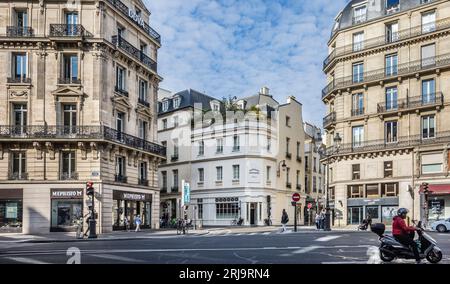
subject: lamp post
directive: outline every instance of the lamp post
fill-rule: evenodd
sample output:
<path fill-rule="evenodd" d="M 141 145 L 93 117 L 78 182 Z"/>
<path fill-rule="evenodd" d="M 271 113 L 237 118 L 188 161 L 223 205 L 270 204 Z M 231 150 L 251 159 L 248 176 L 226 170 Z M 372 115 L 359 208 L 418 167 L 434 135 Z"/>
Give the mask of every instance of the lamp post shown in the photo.
<path fill-rule="evenodd" d="M 331 156 L 339 151 L 340 143 L 342 142 L 342 138 L 340 136 L 337 132 L 333 140 L 334 141 L 334 145 L 331 152 L 323 151 L 320 153 L 326 157 L 327 165 L 327 180 L 326 201 L 326 208 L 325 221 L 325 225 L 324 230 L 327 231 L 331 231 L 330 205 L 329 202 L 330 198 L 329 193 L 330 188 L 329 183 L 329 170 L 330 158 Z"/>

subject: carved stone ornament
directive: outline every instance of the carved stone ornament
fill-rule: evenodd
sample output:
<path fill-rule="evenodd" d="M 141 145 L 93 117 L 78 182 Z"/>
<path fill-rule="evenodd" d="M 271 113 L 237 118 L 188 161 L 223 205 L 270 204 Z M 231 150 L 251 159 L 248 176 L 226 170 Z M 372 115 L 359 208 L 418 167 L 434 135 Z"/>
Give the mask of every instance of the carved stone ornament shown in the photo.
<path fill-rule="evenodd" d="M 43 158 L 43 153 L 41 144 L 38 142 L 33 142 L 33 147 L 36 151 L 36 156 L 37 160 L 42 160 Z"/>
<path fill-rule="evenodd" d="M 29 90 L 17 89 L 19 90 L 9 90 L 10 98 L 28 98 L 28 94 Z"/>
<path fill-rule="evenodd" d="M 81 151 L 82 160 L 87 160 L 87 148 L 85 143 L 83 142 L 78 142 L 78 146 Z"/>
<path fill-rule="evenodd" d="M 56 151 L 52 142 L 46 142 L 45 145 L 46 148 L 49 153 L 50 157 L 50 160 L 55 160 L 55 155 Z"/>
<path fill-rule="evenodd" d="M 90 145 L 92 154 L 92 158 L 95 160 L 98 160 L 99 158 L 99 145 L 95 142 L 91 142 Z"/>

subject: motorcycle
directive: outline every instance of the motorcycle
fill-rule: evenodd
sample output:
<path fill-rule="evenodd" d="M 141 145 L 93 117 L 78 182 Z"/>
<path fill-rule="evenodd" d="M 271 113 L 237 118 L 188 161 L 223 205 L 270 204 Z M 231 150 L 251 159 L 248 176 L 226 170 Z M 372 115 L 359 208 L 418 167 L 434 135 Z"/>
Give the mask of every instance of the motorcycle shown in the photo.
<path fill-rule="evenodd" d="M 371 231 L 378 235 L 381 243 L 379 248 L 380 252 L 380 258 L 385 262 L 390 262 L 397 258 L 404 259 L 415 259 L 413 252 L 411 248 L 400 243 L 392 236 L 384 234 L 385 230 L 385 224 L 376 224 L 371 227 Z M 442 253 L 441 249 L 437 246 L 437 242 L 429 235 L 425 233 L 422 227 L 422 222 L 419 222 L 417 226 L 418 239 L 417 242 L 421 259 L 425 259 L 426 258 L 429 262 L 434 264 L 439 263 L 442 259 Z"/>
<path fill-rule="evenodd" d="M 362 225 L 361 223 L 358 227 L 358 231 L 367 231 L 369 226 L 369 221 L 365 220 L 363 220 Z"/>

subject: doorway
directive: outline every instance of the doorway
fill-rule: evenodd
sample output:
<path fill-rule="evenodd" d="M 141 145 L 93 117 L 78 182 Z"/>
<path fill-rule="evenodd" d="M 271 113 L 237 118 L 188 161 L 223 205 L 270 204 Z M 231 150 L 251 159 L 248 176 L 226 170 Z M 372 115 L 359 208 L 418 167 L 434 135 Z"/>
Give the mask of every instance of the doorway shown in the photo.
<path fill-rule="evenodd" d="M 250 206 L 250 225 L 252 225 L 252 226 L 256 225 L 256 221 L 257 217 L 256 215 L 257 211 L 256 209 L 257 207 L 257 203 L 251 203 Z"/>

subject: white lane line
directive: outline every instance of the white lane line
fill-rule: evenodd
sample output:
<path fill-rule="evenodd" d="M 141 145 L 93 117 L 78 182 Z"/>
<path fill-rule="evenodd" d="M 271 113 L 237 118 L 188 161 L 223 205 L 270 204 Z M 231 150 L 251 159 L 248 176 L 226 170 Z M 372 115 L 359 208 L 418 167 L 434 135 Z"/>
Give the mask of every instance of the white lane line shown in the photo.
<path fill-rule="evenodd" d="M 323 262 L 320 264 L 326 264 L 330 265 L 337 264 L 335 265 L 340 264 L 367 264 L 367 261 L 338 261 L 334 262 Z"/>
<path fill-rule="evenodd" d="M 90 254 L 91 256 L 105 259 L 114 260 L 124 262 L 145 262 L 143 261 L 126 257 L 116 256 L 117 255 L 103 254 Z"/>
<path fill-rule="evenodd" d="M 270 232 L 267 232 L 263 233 L 263 235 L 268 235 L 272 233 Z"/>
<path fill-rule="evenodd" d="M 252 235 L 257 235 L 257 233 L 251 233 L 247 235 L 254 236 Z"/>
<path fill-rule="evenodd" d="M 320 242 L 325 242 L 340 238 L 342 236 L 324 236 L 326 237 L 322 237 L 315 240 L 315 241 Z"/>
<path fill-rule="evenodd" d="M 51 264 L 49 263 L 48 263 L 36 260 L 30 258 L 20 257 L 6 257 L 6 259 L 9 259 L 17 262 L 29 264 Z"/>
<path fill-rule="evenodd" d="M 292 252 L 294 254 L 302 254 L 310 252 L 319 248 L 321 247 L 315 246 L 310 246 L 308 247 L 302 248 Z"/>

